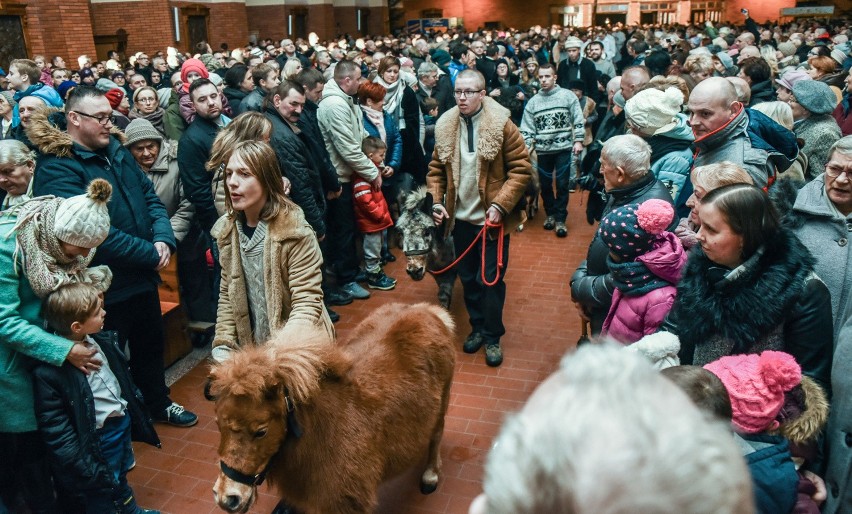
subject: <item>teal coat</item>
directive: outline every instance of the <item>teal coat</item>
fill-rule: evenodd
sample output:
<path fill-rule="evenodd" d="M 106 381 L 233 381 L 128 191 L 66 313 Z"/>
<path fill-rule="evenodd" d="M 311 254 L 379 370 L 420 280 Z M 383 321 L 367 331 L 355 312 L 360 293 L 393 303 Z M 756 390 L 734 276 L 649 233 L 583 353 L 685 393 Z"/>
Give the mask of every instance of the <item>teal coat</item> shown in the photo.
<path fill-rule="evenodd" d="M 0 409 L 0 432 L 17 433 L 38 430 L 34 410 L 33 389 L 29 357 L 57 366 L 62 364 L 74 344 L 70 341 L 43 330 L 44 323 L 41 315 L 42 303 L 32 290 L 25 275 L 18 255 L 19 261 L 17 267 L 13 263 L 16 239 L 12 230 L 16 220 L 15 216 L 3 215 L 0 219 L 0 396 L 3 400 L 3 405 Z"/>

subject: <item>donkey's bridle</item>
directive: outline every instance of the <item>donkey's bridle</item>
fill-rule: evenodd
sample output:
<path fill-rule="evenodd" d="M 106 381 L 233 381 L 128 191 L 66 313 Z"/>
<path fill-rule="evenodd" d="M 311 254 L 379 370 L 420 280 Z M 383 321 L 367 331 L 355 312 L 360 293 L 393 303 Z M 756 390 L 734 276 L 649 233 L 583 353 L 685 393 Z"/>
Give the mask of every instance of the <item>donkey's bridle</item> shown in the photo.
<path fill-rule="evenodd" d="M 230 479 L 240 484 L 255 487 L 260 485 L 264 482 L 269 469 L 271 465 L 272 459 L 270 459 L 259 473 L 253 475 L 249 475 L 229 466 L 222 460 L 220 460 L 220 468 L 223 474 Z M 286 422 L 288 429 L 287 435 L 285 441 L 292 439 L 298 439 L 304 434 L 294 415 L 295 404 L 291 398 L 288 391 L 285 390 L 285 401 L 287 408 L 287 413 Z"/>

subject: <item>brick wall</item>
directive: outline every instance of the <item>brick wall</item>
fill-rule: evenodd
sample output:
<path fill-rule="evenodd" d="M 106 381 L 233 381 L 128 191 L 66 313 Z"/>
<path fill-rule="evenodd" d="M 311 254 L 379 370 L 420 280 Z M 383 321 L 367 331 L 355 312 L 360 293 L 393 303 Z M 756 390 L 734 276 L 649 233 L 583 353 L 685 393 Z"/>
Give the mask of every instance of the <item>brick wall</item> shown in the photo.
<path fill-rule="evenodd" d="M 100 3 L 91 4 L 92 25 L 95 35 L 110 35 L 115 34 L 117 30 L 122 29 L 127 32 L 128 39 L 127 44 L 128 53 L 134 53 L 138 51 L 153 52 L 160 50 L 165 51 L 166 47 L 174 45 L 173 22 L 172 15 L 167 0 L 149 0 L 143 3 L 135 2 Z"/>
<path fill-rule="evenodd" d="M 55 55 L 63 56 L 69 66 L 76 65 L 76 57 L 82 54 L 95 56 L 95 49 L 88 0 L 27 0 L 21 3 L 26 4 L 26 25 L 25 30 L 32 55 L 44 54 L 48 59 Z"/>
<path fill-rule="evenodd" d="M 209 9 L 208 28 L 208 43 L 216 50 L 222 42 L 228 43 L 231 48 L 247 44 L 249 32 L 248 28 L 247 9 L 244 3 L 224 3 L 198 4 L 190 2 L 168 1 L 169 7 L 178 7 L 201 6 Z M 184 39 L 179 46 L 181 50 L 187 50 L 188 42 Z"/>
<path fill-rule="evenodd" d="M 256 32 L 259 39 L 270 38 L 279 41 L 287 36 L 287 8 L 282 5 L 275 5 L 273 6 L 254 6 L 246 7 L 249 33 Z"/>

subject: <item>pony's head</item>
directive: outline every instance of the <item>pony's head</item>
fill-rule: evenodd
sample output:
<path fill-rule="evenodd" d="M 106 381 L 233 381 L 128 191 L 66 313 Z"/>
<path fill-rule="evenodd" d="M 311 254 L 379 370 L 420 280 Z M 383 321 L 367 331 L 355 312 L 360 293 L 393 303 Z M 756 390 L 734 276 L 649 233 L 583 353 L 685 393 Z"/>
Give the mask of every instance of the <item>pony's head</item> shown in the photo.
<path fill-rule="evenodd" d="M 220 472 L 213 489 L 216 503 L 226 512 L 247 512 L 256 498 L 256 487 L 262 483 L 283 442 L 289 437 L 299 437 L 298 406 L 308 401 L 319 387 L 320 380 L 326 370 L 325 358 L 332 347 L 326 339 L 319 337 L 297 342 L 279 341 L 273 335 L 273 340 L 263 346 L 246 348 L 234 353 L 231 359 L 213 366 L 210 375 L 210 391 L 215 400 L 215 412 L 220 435 L 218 451 L 220 459 Z"/>
<path fill-rule="evenodd" d="M 407 260 L 406 271 L 411 278 L 417 281 L 423 279 L 427 270 L 427 261 L 436 237 L 436 228 L 432 218 L 432 211 L 433 199 L 431 193 L 427 193 L 425 187 L 421 187 L 405 196 L 401 203 L 402 211 L 397 222 L 397 229 L 402 240 L 402 248 Z"/>

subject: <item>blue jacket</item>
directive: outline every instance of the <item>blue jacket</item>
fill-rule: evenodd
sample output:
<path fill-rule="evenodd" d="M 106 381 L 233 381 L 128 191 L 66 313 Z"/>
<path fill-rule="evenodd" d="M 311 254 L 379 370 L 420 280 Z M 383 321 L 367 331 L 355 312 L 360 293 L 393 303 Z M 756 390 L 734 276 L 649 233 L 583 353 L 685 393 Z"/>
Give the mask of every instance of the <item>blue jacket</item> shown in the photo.
<path fill-rule="evenodd" d="M 16 102 L 27 96 L 34 96 L 42 99 L 47 107 L 63 108 L 64 103 L 56 90 L 52 87 L 47 86 L 40 82 L 30 86 L 26 90 L 17 92 L 13 95 Z M 19 109 L 17 103 L 13 110 L 12 126 L 17 127 L 20 123 Z"/>
<path fill-rule="evenodd" d="M 142 292 L 155 290 L 160 280 L 156 267 L 160 261 L 154 242 L 164 242 L 175 252 L 176 242 L 166 209 L 156 193 L 152 182 L 141 170 L 131 154 L 115 136 L 111 137 L 108 146 L 101 151 L 93 152 L 74 142 L 67 133 L 62 132 L 45 118 L 34 117 L 26 132 L 42 153 L 38 160 L 33 189 L 35 195 L 51 195 L 66 197 L 84 194 L 89 183 L 96 178 L 103 178 L 113 186 L 112 198 L 108 203 L 111 227 L 107 238 L 98 248 L 91 266 L 105 264 L 113 271 L 113 281 L 105 296 L 105 303 L 110 304 L 126 300 Z"/>
<path fill-rule="evenodd" d="M 458 73 L 468 68 L 464 65 L 454 60 L 453 59 L 447 67 L 448 74 L 450 78 L 451 83 L 454 87 L 455 80 Z"/>
<path fill-rule="evenodd" d="M 779 172 L 788 169 L 795 161 L 799 151 L 795 133 L 782 126 L 769 117 L 759 111 L 751 109 L 745 109 L 749 120 L 747 131 L 750 138 L 752 147 L 766 151 L 769 155 L 769 161 L 776 167 Z"/>
<path fill-rule="evenodd" d="M 751 474 L 757 512 L 761 514 L 770 514 L 789 513 L 793 511 L 797 497 L 798 476 L 791 455 L 788 441 L 781 436 L 759 435 L 738 435 L 737 439 Z"/>
<path fill-rule="evenodd" d="M 684 206 L 692 191 L 687 185 L 693 162 L 693 151 L 689 145 L 682 149 L 674 149 L 660 156 L 652 155 L 651 172 L 669 189 L 676 207 L 681 214 L 680 207 Z M 669 131 L 661 135 L 671 140 L 682 141 L 685 146 L 687 142 L 694 142 L 694 135 L 685 115 L 677 114 L 677 125 Z M 651 138 L 652 149 L 655 148 L 654 139 L 657 135 Z"/>
<path fill-rule="evenodd" d="M 385 159 L 385 165 L 393 168 L 396 176 L 400 171 L 402 156 L 402 141 L 399 129 L 391 114 L 384 112 L 384 123 L 386 135 L 385 141 L 387 148 Z M 364 113 L 363 118 L 364 128 L 369 135 L 375 137 L 380 137 L 378 129 L 368 118 Z"/>

